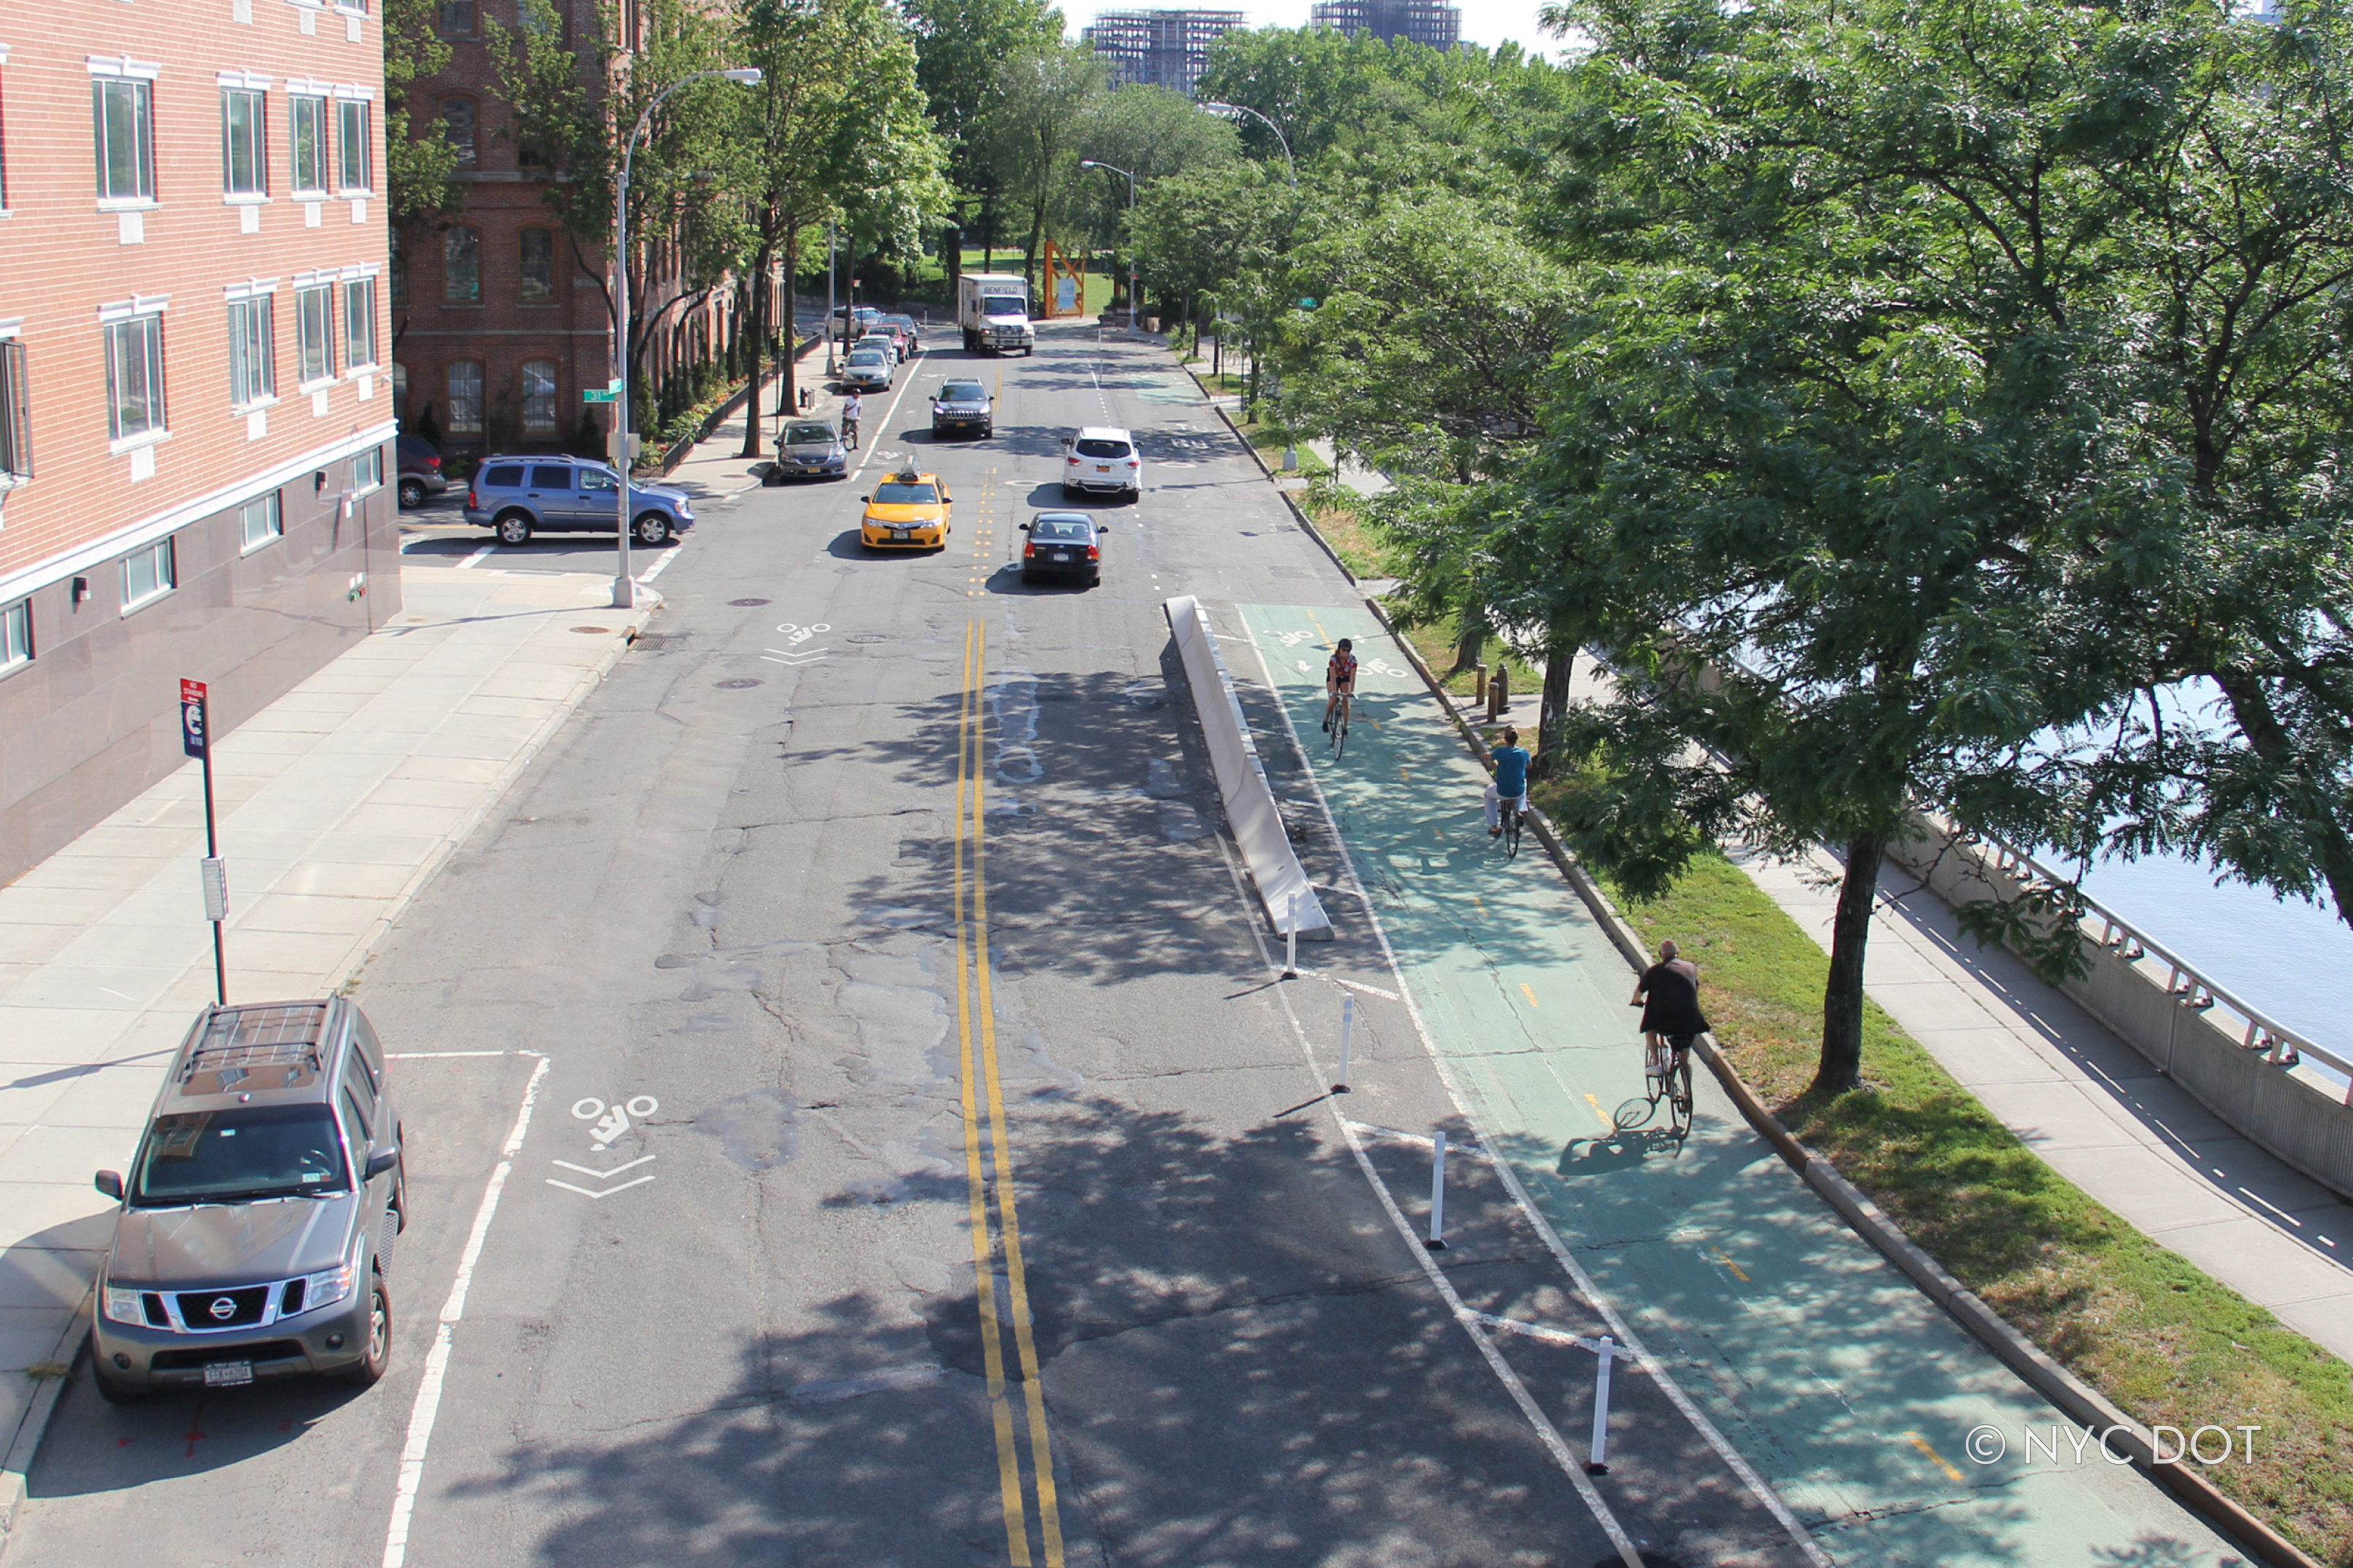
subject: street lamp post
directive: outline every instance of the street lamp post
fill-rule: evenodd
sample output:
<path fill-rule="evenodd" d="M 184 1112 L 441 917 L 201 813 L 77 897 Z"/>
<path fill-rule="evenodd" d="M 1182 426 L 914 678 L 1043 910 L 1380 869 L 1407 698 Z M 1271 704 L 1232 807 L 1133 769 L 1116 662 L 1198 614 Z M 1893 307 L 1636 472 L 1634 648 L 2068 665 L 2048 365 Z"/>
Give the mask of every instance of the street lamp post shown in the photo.
<path fill-rule="evenodd" d="M 761 82 L 763 72 L 755 68 L 701 71 L 683 78 L 659 91 L 641 114 L 627 142 L 617 187 L 613 263 L 617 409 L 611 453 L 617 476 L 617 568 L 614 583 L 612 608 L 635 608 L 637 590 L 630 565 L 631 521 L 630 453 L 631 395 L 629 382 L 627 195 L 635 146 L 648 130 L 654 112 L 667 97 L 694 81 L 715 77 L 747 85 Z"/>
<path fill-rule="evenodd" d="M 1197 105 L 1203 111 L 1230 119 L 1241 115 L 1247 115 L 1265 125 L 1275 137 L 1285 156 L 1290 186 L 1294 193 L 1298 190 L 1294 161 L 1287 140 L 1279 125 L 1263 113 L 1247 105 L 1218 101 L 1207 101 Z"/>
<path fill-rule="evenodd" d="M 835 256 L 836 247 L 835 226 L 829 221 L 827 226 L 828 253 L 828 308 L 823 331 L 828 350 L 826 374 L 830 378 L 838 374 L 838 363 L 835 353 L 833 319 L 836 307 L 835 277 Z"/>
<path fill-rule="evenodd" d="M 1128 240 L 1130 253 L 1128 274 L 1130 302 L 1130 331 L 1137 331 L 1138 306 L 1135 237 L 1133 226 L 1133 213 L 1135 202 L 1136 180 L 1133 173 L 1097 160 L 1082 160 L 1080 166 L 1083 168 L 1101 168 L 1125 177 L 1128 183 L 1128 209 L 1130 219 Z"/>

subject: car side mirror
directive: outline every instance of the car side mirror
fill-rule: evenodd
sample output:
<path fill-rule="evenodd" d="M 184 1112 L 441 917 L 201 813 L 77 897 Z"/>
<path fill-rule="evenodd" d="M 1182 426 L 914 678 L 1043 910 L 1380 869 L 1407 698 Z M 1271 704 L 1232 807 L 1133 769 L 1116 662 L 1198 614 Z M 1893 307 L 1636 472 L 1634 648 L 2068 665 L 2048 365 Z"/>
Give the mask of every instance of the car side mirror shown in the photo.
<path fill-rule="evenodd" d="M 1031 531 L 1033 524 L 1029 522 L 1024 522 L 1018 525 L 1019 531 L 1026 532 Z"/>
<path fill-rule="evenodd" d="M 93 1184 L 101 1194 L 119 1201 L 124 1196 L 123 1178 L 120 1173 L 110 1170 L 102 1170 L 96 1173 Z"/>
<path fill-rule="evenodd" d="M 364 1165 L 363 1180 L 372 1180 L 393 1170 L 399 1162 L 399 1151 L 396 1148 L 373 1151 Z"/>
<path fill-rule="evenodd" d="M 871 502 L 872 497 L 865 495 L 861 495 L 859 499 L 862 503 L 866 503 Z"/>

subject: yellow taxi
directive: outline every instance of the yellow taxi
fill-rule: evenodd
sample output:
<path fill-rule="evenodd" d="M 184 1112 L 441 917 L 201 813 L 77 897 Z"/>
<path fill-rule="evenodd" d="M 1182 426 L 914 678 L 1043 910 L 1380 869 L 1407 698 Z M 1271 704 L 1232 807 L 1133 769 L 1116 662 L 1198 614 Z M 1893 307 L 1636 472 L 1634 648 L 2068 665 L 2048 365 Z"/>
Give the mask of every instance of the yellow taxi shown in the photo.
<path fill-rule="evenodd" d="M 950 530 L 951 497 L 937 475 L 910 468 L 889 474 L 865 500 L 865 510 L 861 519 L 861 542 L 868 548 L 933 549 L 944 547 Z"/>

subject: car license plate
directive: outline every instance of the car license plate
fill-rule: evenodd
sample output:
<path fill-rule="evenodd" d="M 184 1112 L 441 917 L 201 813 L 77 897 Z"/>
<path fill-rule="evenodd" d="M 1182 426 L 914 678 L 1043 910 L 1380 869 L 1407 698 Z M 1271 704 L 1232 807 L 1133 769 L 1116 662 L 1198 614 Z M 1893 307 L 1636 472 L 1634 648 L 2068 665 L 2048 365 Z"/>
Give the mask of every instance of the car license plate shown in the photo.
<path fill-rule="evenodd" d="M 1052 560 L 1059 563 L 1066 563 L 1071 561 L 1073 557 L 1071 552 L 1059 550 L 1050 552 Z"/>
<path fill-rule="evenodd" d="M 911 539 L 911 531 L 906 529 L 893 529 L 891 535 L 894 541 L 907 541 Z"/>
<path fill-rule="evenodd" d="M 206 1363 L 203 1369 L 205 1385 L 208 1387 L 241 1386 L 253 1383 L 252 1364 L 248 1360 Z"/>
<path fill-rule="evenodd" d="M 1108 473 L 1110 470 L 1109 465 L 1105 464 L 1100 464 L 1096 465 L 1098 473 Z"/>

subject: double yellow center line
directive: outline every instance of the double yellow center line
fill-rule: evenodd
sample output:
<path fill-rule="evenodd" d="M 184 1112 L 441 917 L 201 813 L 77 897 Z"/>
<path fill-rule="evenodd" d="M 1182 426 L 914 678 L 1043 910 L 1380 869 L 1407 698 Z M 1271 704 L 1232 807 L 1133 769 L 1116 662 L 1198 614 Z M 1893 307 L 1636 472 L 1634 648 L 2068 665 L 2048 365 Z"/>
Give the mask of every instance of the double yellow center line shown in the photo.
<path fill-rule="evenodd" d="M 1021 1450 L 1007 1385 L 1004 1331 L 1009 1319 L 1027 1418 L 1027 1447 L 1046 1568 L 1064 1568 L 1064 1552 L 1050 1441 L 1020 1243 L 1008 1132 L 1000 1083 L 988 961 L 984 783 L 986 626 L 976 618 L 967 626 L 959 727 L 958 775 L 953 865 L 960 1068 L 973 1249 L 985 1372 L 998 1458 L 1001 1496 L 1010 1563 L 1018 1568 L 1033 1564 Z M 1001 1250 L 1007 1309 L 1000 1314 L 997 1298 L 997 1259 Z M 992 1237 L 989 1198 L 993 1168 L 997 1226 Z"/>

